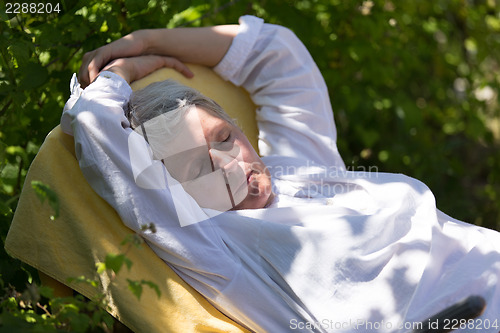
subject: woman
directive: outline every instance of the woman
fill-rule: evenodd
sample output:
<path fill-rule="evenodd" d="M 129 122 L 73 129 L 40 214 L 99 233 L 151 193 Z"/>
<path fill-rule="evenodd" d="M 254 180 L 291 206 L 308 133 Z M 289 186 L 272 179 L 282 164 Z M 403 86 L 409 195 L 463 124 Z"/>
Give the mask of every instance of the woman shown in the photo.
<path fill-rule="evenodd" d="M 240 19 L 240 26 L 139 31 L 86 55 L 80 73 L 82 84 L 94 81 L 83 92 L 76 88 L 63 113 L 62 128 L 74 136 L 77 154 L 83 172 L 92 187 L 115 208 L 126 225 L 140 233 L 141 224 L 155 222 L 157 233 L 144 235 L 149 245 L 186 281 L 231 318 L 256 332 L 283 332 L 294 330 L 309 332 L 351 332 L 359 331 L 404 332 L 415 323 L 472 294 L 482 295 L 489 305 L 481 320 L 489 319 L 489 332 L 500 314 L 500 237 L 498 233 L 454 220 L 437 210 L 432 194 L 424 184 L 403 175 L 347 172 L 336 147 L 336 131 L 325 83 L 307 50 L 288 29 L 263 23 L 259 18 L 245 16 Z M 129 83 L 162 66 L 173 67 L 188 76 L 192 75 L 182 62 L 192 62 L 210 66 L 222 77 L 248 90 L 258 110 L 260 160 L 236 127 L 206 108 L 181 98 L 174 109 L 184 109 L 175 126 L 156 126 L 167 118 L 134 122 L 135 106 Z M 170 175 L 168 157 L 179 156 L 187 161 L 185 151 L 205 151 L 204 159 L 212 164 L 202 175 L 211 175 L 231 185 L 226 176 L 231 164 L 245 176 L 247 193 L 225 207 L 232 209 L 225 212 L 204 207 L 183 187 L 199 175 L 176 179 Z M 161 144 L 162 140 L 150 140 L 148 134 L 159 128 L 175 128 L 184 125 L 185 131 L 163 137 L 166 143 L 187 132 L 187 146 Z M 218 163 L 218 144 L 227 138 L 237 152 Z M 125 111 L 129 99 L 133 107 Z M 477 331 L 477 327 L 463 331 Z"/>

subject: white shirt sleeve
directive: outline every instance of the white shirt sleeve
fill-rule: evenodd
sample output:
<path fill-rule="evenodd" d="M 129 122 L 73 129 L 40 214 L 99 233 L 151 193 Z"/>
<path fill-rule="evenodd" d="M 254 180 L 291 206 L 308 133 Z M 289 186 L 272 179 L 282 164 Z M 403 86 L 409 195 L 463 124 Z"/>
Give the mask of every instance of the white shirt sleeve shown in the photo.
<path fill-rule="evenodd" d="M 223 246 L 223 242 L 208 217 L 193 224 L 184 226 L 179 223 L 180 214 L 203 214 L 202 209 L 191 201 L 182 202 L 186 207 L 175 206 L 172 196 L 172 188 L 168 186 L 159 186 L 155 188 L 141 185 L 134 176 L 133 155 L 132 150 L 135 146 L 141 149 L 148 149 L 145 141 L 130 128 L 129 122 L 124 114 L 124 108 L 132 91 L 126 81 L 112 72 L 103 72 L 96 80 L 84 90 L 75 91 L 80 96 L 73 96 L 68 102 L 61 120 L 66 132 L 74 135 L 76 155 L 81 169 L 86 179 L 95 191 L 115 209 L 126 226 L 141 234 L 161 258 L 174 265 L 198 272 L 195 276 L 202 284 L 211 285 L 217 289 L 223 288 L 239 270 L 239 265 Z M 166 170 L 161 162 L 151 160 L 151 177 L 157 179 L 156 184 L 162 184 Z M 156 224 L 157 233 L 141 233 L 141 226 L 152 222 Z M 144 141 L 144 145 L 137 145 L 138 140 Z M 139 154 L 143 158 L 148 155 Z"/>
<path fill-rule="evenodd" d="M 254 102 L 258 106 L 257 115 L 259 130 L 259 151 L 262 156 L 270 156 L 274 155 L 301 158 L 321 165 L 345 168 L 336 145 L 336 130 L 332 110 L 326 85 L 320 72 L 310 54 L 298 38 L 287 28 L 270 24 L 264 24 L 262 20 L 251 16 L 243 16 L 240 20 L 240 29 L 226 55 L 214 69 L 220 76 L 238 86 L 244 87 L 250 94 Z"/>

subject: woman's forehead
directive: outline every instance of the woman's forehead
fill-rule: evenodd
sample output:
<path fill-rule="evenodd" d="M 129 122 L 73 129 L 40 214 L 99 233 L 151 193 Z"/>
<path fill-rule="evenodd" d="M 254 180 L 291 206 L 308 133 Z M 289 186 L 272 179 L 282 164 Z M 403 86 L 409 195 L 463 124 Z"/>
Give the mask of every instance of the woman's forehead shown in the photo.
<path fill-rule="evenodd" d="M 189 110 L 190 113 L 194 113 L 192 114 L 191 119 L 197 118 L 203 131 L 203 134 L 207 142 L 216 142 L 220 141 L 220 132 L 231 128 L 231 124 L 230 124 L 225 120 L 221 118 L 212 111 L 207 110 L 201 107 L 196 107 Z M 194 122 L 190 122 L 190 126 L 196 127 L 197 126 Z"/>

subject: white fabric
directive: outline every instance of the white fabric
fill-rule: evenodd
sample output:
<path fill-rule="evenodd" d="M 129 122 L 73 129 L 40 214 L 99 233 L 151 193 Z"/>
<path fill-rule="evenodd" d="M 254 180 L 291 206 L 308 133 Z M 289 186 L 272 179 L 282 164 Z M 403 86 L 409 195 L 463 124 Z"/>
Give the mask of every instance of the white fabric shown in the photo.
<path fill-rule="evenodd" d="M 106 72 L 82 92 L 76 87 L 62 117 L 63 130 L 74 135 L 77 153 L 83 173 L 94 189 L 115 208 L 127 226 L 140 233 L 140 224 L 155 222 L 157 234 L 143 234 L 148 243 L 180 276 L 230 317 L 256 332 L 287 332 L 291 330 L 309 332 L 404 332 L 410 330 L 398 328 L 427 318 L 468 295 L 479 294 L 486 299 L 488 306 L 481 319 L 499 325 L 500 305 L 500 234 L 496 232 L 457 221 L 436 210 L 434 197 L 427 187 L 419 181 L 397 174 L 347 172 L 336 148 L 334 122 L 325 84 L 308 51 L 289 30 L 247 16 L 240 19 L 241 29 L 225 57 L 215 69 L 223 77 L 247 89 L 257 105 L 260 133 L 259 148 L 273 175 L 273 186 L 278 196 L 270 208 L 213 214 L 198 207 L 188 196 L 174 205 L 169 188 L 145 189 L 135 184 L 129 156 L 128 138 L 132 132 L 122 111 L 132 91 L 118 75 Z M 181 226 L 178 213 L 179 204 L 184 205 L 183 216 L 200 222 Z M 482 325 L 482 333 L 499 331 Z M 480 331 L 476 328 L 462 330 L 469 332 Z"/>

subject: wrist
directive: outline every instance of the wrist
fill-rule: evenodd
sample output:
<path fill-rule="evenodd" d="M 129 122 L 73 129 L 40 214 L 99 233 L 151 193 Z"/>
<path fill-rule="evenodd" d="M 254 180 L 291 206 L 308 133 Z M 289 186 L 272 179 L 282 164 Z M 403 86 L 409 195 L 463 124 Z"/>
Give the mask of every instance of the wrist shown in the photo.
<path fill-rule="evenodd" d="M 136 55 L 146 55 L 153 54 L 152 50 L 154 49 L 154 30 L 157 30 L 155 29 L 143 29 L 135 31 L 132 34 L 134 39 L 138 41 L 138 54 Z"/>
<path fill-rule="evenodd" d="M 115 66 L 111 65 L 110 67 L 104 69 L 103 71 L 106 71 L 111 72 L 118 75 L 124 79 L 129 85 L 131 81 L 131 79 L 129 75 L 128 72 L 121 67 L 119 66 Z"/>

